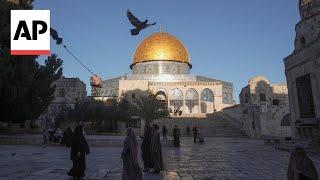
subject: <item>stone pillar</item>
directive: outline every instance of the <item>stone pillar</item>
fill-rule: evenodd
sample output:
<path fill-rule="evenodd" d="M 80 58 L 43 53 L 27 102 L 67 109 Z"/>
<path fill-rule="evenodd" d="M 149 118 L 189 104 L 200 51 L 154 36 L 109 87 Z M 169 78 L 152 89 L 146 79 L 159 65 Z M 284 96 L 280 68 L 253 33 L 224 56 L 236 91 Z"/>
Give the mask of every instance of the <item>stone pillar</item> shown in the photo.
<path fill-rule="evenodd" d="M 200 93 L 198 91 L 198 114 L 201 114 L 201 90 Z"/>
<path fill-rule="evenodd" d="M 186 114 L 186 105 L 185 96 L 185 92 L 183 92 L 183 109 L 182 107 L 183 111 L 183 112 L 181 113 Z"/>
<path fill-rule="evenodd" d="M 170 107 L 170 102 L 169 93 L 167 93 L 166 95 L 168 110 Z M 167 92 L 168 92 L 168 91 L 167 90 Z"/>

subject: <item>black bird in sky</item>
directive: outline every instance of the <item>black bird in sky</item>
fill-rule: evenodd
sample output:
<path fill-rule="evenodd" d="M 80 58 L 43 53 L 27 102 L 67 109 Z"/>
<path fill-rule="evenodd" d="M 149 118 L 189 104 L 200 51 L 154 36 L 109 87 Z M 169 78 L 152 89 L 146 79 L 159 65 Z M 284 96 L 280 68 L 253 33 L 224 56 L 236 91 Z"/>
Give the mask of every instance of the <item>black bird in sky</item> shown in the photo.
<path fill-rule="evenodd" d="M 50 29 L 50 33 L 51 37 L 55 40 L 57 45 L 60 45 L 61 44 L 63 39 L 59 37 L 58 33 L 55 29 L 51 28 Z"/>
<path fill-rule="evenodd" d="M 135 28 L 133 29 L 131 29 L 131 35 L 138 35 L 141 30 L 153 25 L 156 25 L 156 23 L 148 24 L 148 20 L 146 20 L 142 22 L 129 11 L 131 10 L 127 10 L 127 16 L 130 22 L 134 27 L 135 25 Z"/>

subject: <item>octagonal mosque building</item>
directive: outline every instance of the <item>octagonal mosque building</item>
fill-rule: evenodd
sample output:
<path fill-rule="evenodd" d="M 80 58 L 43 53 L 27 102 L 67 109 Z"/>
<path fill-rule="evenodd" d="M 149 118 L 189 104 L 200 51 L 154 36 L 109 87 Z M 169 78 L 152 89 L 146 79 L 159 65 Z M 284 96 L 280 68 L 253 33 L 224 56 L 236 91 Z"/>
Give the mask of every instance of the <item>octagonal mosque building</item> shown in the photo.
<path fill-rule="evenodd" d="M 132 62 L 130 66 L 132 73 L 128 75 L 118 77 L 102 81 L 101 87 L 92 87 L 92 95 L 94 99 L 98 99 L 106 101 L 111 98 L 118 98 L 125 94 L 132 99 L 138 98 L 140 92 L 153 92 L 168 108 L 171 116 L 194 117 L 201 117 L 235 104 L 233 96 L 233 85 L 232 83 L 198 75 L 189 74 L 192 67 L 189 54 L 187 49 L 181 41 L 174 36 L 164 32 L 158 32 L 152 34 L 146 38 L 139 44 L 134 53 L 132 58 Z M 180 112 L 180 115 L 175 115 L 178 114 L 173 112 Z"/>

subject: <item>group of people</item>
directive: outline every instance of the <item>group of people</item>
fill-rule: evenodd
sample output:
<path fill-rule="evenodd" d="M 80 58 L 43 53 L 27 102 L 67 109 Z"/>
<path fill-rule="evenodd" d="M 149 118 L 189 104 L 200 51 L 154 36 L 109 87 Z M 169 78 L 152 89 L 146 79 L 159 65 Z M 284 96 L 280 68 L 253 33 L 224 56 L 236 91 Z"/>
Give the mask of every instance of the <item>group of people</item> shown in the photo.
<path fill-rule="evenodd" d="M 181 136 L 180 130 L 177 125 L 175 125 L 172 134 L 173 138 L 174 142 L 175 143 L 173 143 L 175 147 L 180 147 L 180 134 Z M 198 142 L 197 141 L 197 139 L 199 143 L 204 143 L 204 138 L 198 131 L 198 130 L 197 126 L 194 126 L 192 130 L 193 131 L 194 143 Z M 167 134 L 168 130 L 166 126 L 164 124 L 162 127 L 162 132 L 163 140 L 167 140 Z M 186 130 L 186 134 L 189 136 L 191 136 L 191 131 L 189 126 L 187 126 Z"/>
<path fill-rule="evenodd" d="M 171 114 L 172 112 L 174 116 L 181 116 L 182 114 L 182 110 L 178 110 L 175 106 L 172 110 L 172 108 L 169 108 L 169 113 Z"/>
<path fill-rule="evenodd" d="M 172 133 L 174 141 L 174 145 L 175 147 L 179 147 L 180 145 L 180 130 L 176 124 L 173 130 L 173 133 Z M 163 140 L 167 140 L 167 134 L 168 130 L 166 126 L 164 124 L 162 127 L 162 132 Z"/>
<path fill-rule="evenodd" d="M 150 125 L 146 124 L 142 143 L 141 147 L 142 153 L 142 157 L 144 165 L 144 172 L 149 171 L 153 168 L 153 172 L 158 173 L 163 170 L 163 165 L 162 148 L 160 138 L 159 127 L 157 124 L 153 124 L 152 128 Z"/>
<path fill-rule="evenodd" d="M 194 143 L 197 143 L 197 139 L 199 143 L 204 143 L 204 138 L 198 131 L 198 130 L 197 126 L 194 126 L 192 130 L 193 131 Z M 188 126 L 187 129 L 189 128 L 190 129 Z"/>
<path fill-rule="evenodd" d="M 73 133 L 71 127 L 68 127 L 62 134 L 62 132 L 59 128 L 53 129 L 45 129 L 43 133 L 43 143 L 47 145 L 48 141 L 51 143 L 59 143 L 64 145 L 67 147 L 71 147 L 70 158 L 73 162 L 73 166 L 72 167 L 68 173 L 68 175 L 73 177 L 75 179 L 80 179 L 80 178 L 85 176 L 85 171 L 86 167 L 85 156 L 90 153 L 90 150 L 87 141 L 86 142 L 83 126 L 79 124 L 79 125 L 75 127 L 74 131 Z"/>
<path fill-rule="evenodd" d="M 143 163 L 144 163 L 144 172 L 149 172 L 152 168 L 154 173 L 158 173 L 163 170 L 163 162 L 161 142 L 160 139 L 159 126 L 155 124 L 152 127 L 147 124 L 145 128 L 143 139 L 141 146 Z M 122 153 L 121 152 L 121 157 L 123 161 L 123 165 L 122 180 L 142 180 L 142 174 L 140 166 L 138 160 L 138 143 L 134 132 L 132 128 L 127 128 L 127 135 L 124 141 L 124 145 Z"/>
<path fill-rule="evenodd" d="M 158 173 L 164 169 L 163 164 L 162 149 L 160 139 L 159 126 L 155 124 L 152 127 L 147 124 L 145 130 L 141 146 L 143 163 L 144 163 L 144 172 L 150 171 L 152 168 L 154 173 Z M 90 149 L 86 140 L 82 124 L 75 127 L 73 134 L 71 128 L 67 128 L 72 134 L 70 138 L 70 148 L 71 146 L 70 158 L 73 163 L 72 167 L 68 173 L 68 175 L 73 177 L 75 180 L 85 176 L 86 162 L 86 155 L 90 153 Z M 302 146 L 296 145 L 291 152 L 287 173 L 287 180 L 318 180 L 318 176 L 317 171 L 311 159 L 310 159 Z M 142 180 L 142 173 L 138 159 L 138 143 L 134 132 L 132 128 L 127 128 L 127 135 L 124 141 L 123 152 L 122 150 L 121 156 L 123 164 L 122 180 Z M 177 124 L 173 130 L 174 142 L 175 146 L 178 146 L 180 133 Z M 195 138 L 201 139 L 195 126 L 192 131 L 197 135 Z"/>
<path fill-rule="evenodd" d="M 45 129 L 43 132 L 43 144 L 46 145 L 48 143 L 62 144 L 68 146 L 66 147 L 70 147 L 71 139 L 72 135 L 72 131 L 70 127 L 68 127 L 63 133 L 59 128 L 51 129 Z"/>

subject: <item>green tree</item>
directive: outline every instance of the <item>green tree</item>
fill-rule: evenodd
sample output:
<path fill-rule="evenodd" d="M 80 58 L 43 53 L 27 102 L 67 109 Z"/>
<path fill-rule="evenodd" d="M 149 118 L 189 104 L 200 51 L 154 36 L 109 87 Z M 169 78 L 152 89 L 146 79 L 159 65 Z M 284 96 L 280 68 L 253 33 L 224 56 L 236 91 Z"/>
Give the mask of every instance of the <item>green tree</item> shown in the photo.
<path fill-rule="evenodd" d="M 146 120 L 147 123 L 151 123 L 154 120 L 162 117 L 166 117 L 168 114 L 167 108 L 165 107 L 163 103 L 160 102 L 152 92 L 136 91 L 134 91 L 133 93 L 137 95 L 137 97 L 127 102 L 130 102 L 130 110 L 132 115 L 136 115 Z M 124 95 L 124 98 L 126 99 L 129 97 L 126 95 Z M 127 92 L 129 93 L 127 94 L 131 94 L 132 92 Z"/>
<path fill-rule="evenodd" d="M 122 103 L 114 99 L 108 103 L 101 101 L 83 102 L 76 105 L 74 109 L 69 111 L 68 116 L 68 120 L 72 122 L 77 122 L 81 121 L 88 122 L 92 122 L 94 127 L 96 131 L 106 132 L 107 131 L 116 131 L 117 129 L 117 122 L 120 121 L 125 121 L 128 117 L 127 112 L 123 110 Z"/>
<path fill-rule="evenodd" d="M 50 56 L 45 61 L 44 65 L 40 65 L 36 60 L 39 56 L 10 56 L 10 10 L 17 9 L 33 9 L 32 4 L 33 0 L 2 0 L 0 3 L 0 111 L 3 121 L 22 122 L 26 120 L 33 120 L 39 117 L 39 116 L 48 106 L 53 98 L 54 88 L 51 84 L 56 80 L 60 78 L 62 74 L 62 60 L 58 58 L 54 54 Z"/>

